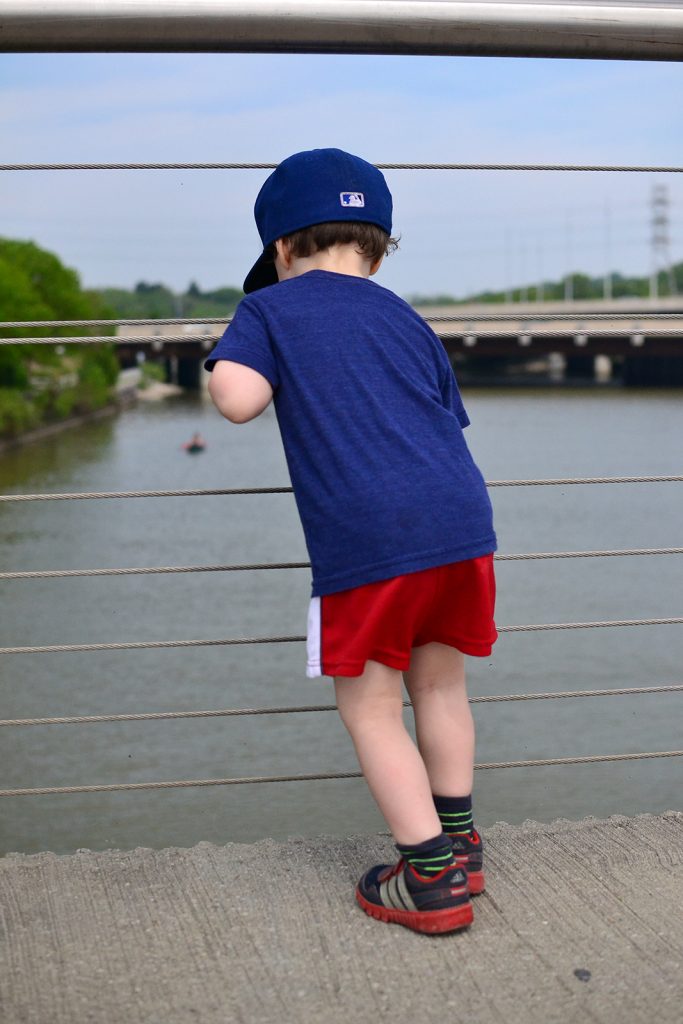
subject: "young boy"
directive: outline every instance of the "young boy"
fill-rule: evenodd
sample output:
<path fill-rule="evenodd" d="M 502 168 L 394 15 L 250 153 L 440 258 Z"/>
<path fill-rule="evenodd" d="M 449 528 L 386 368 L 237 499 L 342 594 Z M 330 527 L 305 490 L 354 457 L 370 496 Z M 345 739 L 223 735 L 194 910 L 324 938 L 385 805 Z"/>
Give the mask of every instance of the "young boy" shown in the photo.
<path fill-rule="evenodd" d="M 280 164 L 265 182 L 255 203 L 255 217 L 264 250 L 244 282 L 245 298 L 205 365 L 212 373 L 209 391 L 221 414 L 236 424 L 258 416 L 273 398 L 314 577 L 308 623 L 308 676 L 333 675 L 339 712 L 355 746 L 363 774 L 398 846 L 399 863 L 374 867 L 361 878 L 356 894 L 360 906 L 373 917 L 428 933 L 455 931 L 472 922 L 470 893 L 484 890 L 481 840 L 473 825 L 471 801 L 475 733 L 465 688 L 464 655 L 488 656 L 495 640 L 492 512 L 484 481 L 467 448 L 462 431 L 469 424 L 448 359 L 438 338 L 406 302 L 370 280 L 392 248 L 392 199 L 382 173 L 365 161 L 334 148 L 297 153 Z M 414 705 L 417 747 L 403 724 L 402 680 Z"/>

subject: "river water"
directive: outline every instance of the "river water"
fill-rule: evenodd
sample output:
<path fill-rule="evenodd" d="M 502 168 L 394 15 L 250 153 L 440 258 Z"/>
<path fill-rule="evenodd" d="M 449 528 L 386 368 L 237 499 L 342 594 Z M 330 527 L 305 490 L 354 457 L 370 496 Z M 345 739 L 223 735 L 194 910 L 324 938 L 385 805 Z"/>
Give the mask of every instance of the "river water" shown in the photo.
<path fill-rule="evenodd" d="M 0 789 L 354 770 L 352 747 L 334 712 L 266 716 L 3 728 L 0 732 Z M 360 779 L 125 792 L 2 798 L 0 852 L 150 847 L 319 834 L 351 835 L 385 828 Z M 4 571 L 307 560 L 293 499 L 288 495 L 47 502 L 0 505 L 0 565 Z M 304 634 L 309 590 L 308 570 L 0 581 L 0 645 L 8 646 Z M 141 404 L 118 416 L 1 455 L 0 493 L 274 486 L 289 484 L 273 411 L 242 427 L 223 422 L 205 397 L 194 395 Z M 306 680 L 302 643 L 260 646 L 11 655 L 0 658 L 2 718 L 215 709 L 332 702 L 330 680 Z M 549 389 L 464 390 L 470 418 L 469 443 L 487 479 L 681 474 L 683 395 L 679 390 Z M 502 635 L 490 659 L 470 659 L 471 696 L 683 683 L 683 626 L 670 625 Z M 492 489 L 501 553 L 682 546 L 683 484 L 651 484 Z M 478 762 L 681 749 L 682 693 L 477 704 Z M 681 616 L 683 612 L 682 555 L 498 563 L 498 625 Z M 478 771 L 476 777 L 476 808 L 479 824 L 681 809 L 682 759 Z M 209 441 L 205 453 L 189 457 L 181 446 L 196 429 Z"/>

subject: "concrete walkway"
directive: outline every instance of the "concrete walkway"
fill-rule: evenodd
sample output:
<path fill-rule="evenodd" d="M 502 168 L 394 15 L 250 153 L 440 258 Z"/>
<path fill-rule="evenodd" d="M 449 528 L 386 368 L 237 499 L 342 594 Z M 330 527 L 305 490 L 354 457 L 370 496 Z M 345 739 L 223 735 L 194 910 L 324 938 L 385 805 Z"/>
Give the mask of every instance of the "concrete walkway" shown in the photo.
<path fill-rule="evenodd" d="M 495 827 L 488 829 L 488 892 L 475 900 L 475 924 L 466 932 L 431 938 L 371 920 L 356 907 L 352 894 L 358 876 L 373 862 L 395 859 L 387 837 L 299 840 L 218 847 L 203 842 L 193 848 L 100 853 L 13 855 L 0 861 L 0 936 L 4 948 L 0 984 L 0 1018 L 4 1024 L 187 1024 L 361 1024 L 365 1022 L 503 1024 L 680 1024 L 683 1020 L 683 812 L 662 815 Z"/>

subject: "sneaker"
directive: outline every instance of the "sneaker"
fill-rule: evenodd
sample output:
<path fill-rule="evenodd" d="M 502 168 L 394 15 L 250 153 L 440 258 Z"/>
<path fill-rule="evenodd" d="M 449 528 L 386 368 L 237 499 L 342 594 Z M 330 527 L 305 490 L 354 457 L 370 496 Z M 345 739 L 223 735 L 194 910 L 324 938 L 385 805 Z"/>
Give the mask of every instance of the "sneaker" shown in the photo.
<path fill-rule="evenodd" d="M 482 893 L 485 888 L 485 880 L 483 868 L 483 840 L 475 828 L 471 837 L 466 834 L 458 834 L 450 836 L 452 842 L 454 857 L 457 865 L 463 868 L 467 873 L 470 891 L 473 896 Z"/>
<path fill-rule="evenodd" d="M 446 933 L 466 927 L 473 921 L 473 915 L 466 872 L 458 865 L 451 865 L 433 877 L 425 878 L 417 873 L 411 865 L 401 859 L 394 865 L 377 865 L 364 874 L 359 883 L 356 892 L 357 901 L 363 910 L 372 917 L 390 923 L 397 923 L 416 931 L 424 933 Z"/>

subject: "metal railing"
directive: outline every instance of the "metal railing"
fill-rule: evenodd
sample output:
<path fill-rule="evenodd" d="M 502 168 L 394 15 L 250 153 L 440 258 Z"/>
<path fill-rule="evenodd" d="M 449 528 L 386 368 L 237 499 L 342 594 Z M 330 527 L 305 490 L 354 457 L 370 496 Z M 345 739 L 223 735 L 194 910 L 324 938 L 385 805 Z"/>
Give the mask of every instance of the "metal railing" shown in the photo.
<path fill-rule="evenodd" d="M 347 779 L 360 777 L 359 771 L 280 775 L 49 787 L 0 789 L 0 797 L 124 791 Z M 161 720 L 294 714 L 332 711 L 334 704 L 255 708 L 237 708 L 175 712 L 158 711 L 124 714 L 63 716 L 0 720 L 0 727 L 36 726 Z M 0 647 L 0 655 L 205 647 L 216 646 L 304 643 L 305 635 L 239 637 L 196 640 L 141 641 Z M 98 569 L 17 571 L 0 573 L 0 580 L 13 580 L 178 573 L 300 569 L 310 567 L 307 561 L 234 565 L 166 566 Z M 0 495 L 0 502 L 11 503 L 28 501 L 122 499 L 141 497 L 195 497 L 211 495 L 228 496 L 291 493 L 291 487 L 165 491 L 52 493 L 23 495 L 10 494 Z M 650 695 L 683 691 L 683 683 L 669 683 L 656 686 L 518 694 L 505 694 L 470 698 L 471 704 L 539 700 L 634 695 Z M 683 756 L 683 749 L 479 763 L 474 770 L 486 770 L 657 759 Z M 683 617 L 510 625 L 497 627 L 499 633 L 527 633 L 545 631 L 683 624 Z M 662 548 L 514 553 L 495 555 L 497 561 L 514 561 L 574 558 L 642 556 L 669 556 L 683 553 L 683 547 Z M 681 475 L 641 477 L 563 478 L 489 481 L 487 487 L 510 487 L 683 482 Z"/>
<path fill-rule="evenodd" d="M 104 0 L 95 7 L 87 0 L 0 0 L 0 51 L 186 51 L 450 54 L 683 60 L 683 7 L 666 2 L 636 5 L 604 0 L 599 4 L 541 3 L 405 0 L 211 0 L 199 7 L 191 0 Z M 360 772 L 346 772 L 0 790 L 0 796 L 17 796 L 356 778 Z M 290 714 L 332 711 L 333 705 L 211 710 L 3 720 L 1 726 L 28 726 L 227 716 Z M 0 574 L 6 580 L 43 578 L 306 568 L 307 563 L 272 563 L 236 566 L 166 566 L 142 568 L 32 571 Z M 1 495 L 2 502 L 289 493 L 290 487 Z M 379 164 L 383 169 L 656 172 L 681 174 L 682 166 L 656 167 L 530 164 L 412 164 Z M 0 648 L 0 654 L 193 646 L 301 642 L 303 636 Z M 26 164 L 4 163 L 0 170 L 19 171 L 212 169 L 271 168 L 275 164 L 195 163 Z M 472 703 L 664 693 L 683 691 L 683 682 L 650 687 L 534 694 L 508 694 L 471 698 Z M 477 770 L 665 758 L 683 755 L 681 750 L 483 763 Z M 681 482 L 683 476 L 668 476 L 489 481 L 488 487 Z M 500 633 L 683 623 L 683 617 L 502 626 Z M 499 560 L 673 555 L 683 553 L 681 547 L 609 551 L 545 552 L 498 555 Z M 5 328 L 85 327 L 146 324 L 143 320 L 120 321 L 12 321 L 0 325 Z M 1 338 L 0 344 L 95 344 L 113 339 L 98 336 L 59 338 Z M 542 322 L 543 314 L 516 315 L 519 321 Z M 676 314 L 657 314 L 657 319 L 672 321 Z M 225 323 L 216 319 L 203 319 L 204 324 Z M 182 325 L 180 319 L 155 322 Z M 496 321 L 495 312 L 480 319 Z M 469 315 L 468 324 L 480 318 Z"/>
<path fill-rule="evenodd" d="M 604 0 L 599 3 L 558 3 L 553 0 L 514 2 L 463 0 L 208 0 L 198 5 L 192 0 L 101 0 L 94 7 L 90 0 L 0 0 L 0 48 L 7 51 L 284 52 L 566 57 L 671 60 L 683 59 L 683 9 L 669 2 L 633 4 Z"/>

